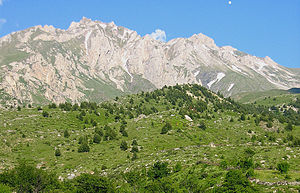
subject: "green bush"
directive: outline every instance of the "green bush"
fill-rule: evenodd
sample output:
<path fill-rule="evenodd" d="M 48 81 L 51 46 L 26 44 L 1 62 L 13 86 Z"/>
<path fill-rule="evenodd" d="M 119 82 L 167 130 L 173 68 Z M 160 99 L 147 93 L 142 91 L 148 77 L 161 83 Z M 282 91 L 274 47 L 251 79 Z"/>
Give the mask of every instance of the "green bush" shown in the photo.
<path fill-rule="evenodd" d="M 60 149 L 56 149 L 55 152 L 55 156 L 61 156 L 61 154 Z"/>
<path fill-rule="evenodd" d="M 0 182 L 0 193 L 9 193 L 13 192 L 11 187 L 7 186 L 8 185 L 2 184 Z"/>
<path fill-rule="evenodd" d="M 89 152 L 90 150 L 90 149 L 87 143 L 85 142 L 83 143 L 79 146 L 78 151 L 79 153 L 84 152 Z"/>
<path fill-rule="evenodd" d="M 2 183 L 14 188 L 17 192 L 49 192 L 49 190 L 54 190 L 58 188 L 59 188 L 59 183 L 56 176 L 52 174 L 48 174 L 47 172 L 30 165 L 26 165 L 25 163 L 21 163 L 21 164 L 14 168 L 15 169 L 0 174 L 0 183 Z"/>
<path fill-rule="evenodd" d="M 244 175 L 243 174 L 241 170 L 231 170 L 227 172 L 224 182 L 223 182 L 221 187 L 217 187 L 215 191 L 216 192 L 220 193 L 227 192 L 235 192 L 239 193 L 246 192 L 250 193 L 251 192 L 258 192 L 251 184 L 247 177 Z"/>
<path fill-rule="evenodd" d="M 82 193 L 99 193 L 97 192 L 110 193 L 115 192 L 115 189 L 113 184 L 108 178 L 90 174 L 86 174 L 84 173 L 74 179 L 75 181 L 75 188 L 75 192 Z M 74 190 L 70 190 L 73 192 Z"/>
<path fill-rule="evenodd" d="M 43 117 L 49 117 L 49 113 L 47 111 L 43 111 L 42 114 Z"/>
<path fill-rule="evenodd" d="M 158 179 L 169 175 L 170 173 L 170 169 L 168 168 L 168 164 L 167 162 L 163 162 L 157 161 L 159 162 L 154 163 L 153 167 L 148 171 L 148 177 L 151 179 Z"/>
<path fill-rule="evenodd" d="M 121 150 L 126 151 L 128 148 L 127 142 L 126 141 L 122 141 L 120 147 Z"/>
<path fill-rule="evenodd" d="M 172 125 L 168 122 L 162 127 L 161 134 L 165 134 L 170 130 L 172 129 Z"/>
<path fill-rule="evenodd" d="M 283 174 L 284 172 L 286 174 L 288 172 L 289 168 L 289 164 L 286 162 L 281 162 L 277 164 L 277 170 L 281 173 Z"/>
<path fill-rule="evenodd" d="M 67 129 L 65 129 L 64 132 L 64 137 L 67 138 L 70 136 L 70 135 Z"/>
<path fill-rule="evenodd" d="M 293 127 L 292 123 L 288 123 L 288 124 L 285 128 L 285 130 L 290 131 L 294 130 L 293 129 Z"/>
<path fill-rule="evenodd" d="M 99 144 L 101 141 L 101 136 L 100 135 L 96 133 L 94 136 L 93 141 L 95 143 Z"/>

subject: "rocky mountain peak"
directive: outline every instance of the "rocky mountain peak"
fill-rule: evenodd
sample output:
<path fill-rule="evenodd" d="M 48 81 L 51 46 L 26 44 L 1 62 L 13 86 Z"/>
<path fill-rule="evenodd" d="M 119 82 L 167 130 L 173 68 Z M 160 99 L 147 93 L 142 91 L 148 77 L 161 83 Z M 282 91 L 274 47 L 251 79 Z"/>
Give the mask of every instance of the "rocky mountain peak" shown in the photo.
<path fill-rule="evenodd" d="M 56 29 L 52 26 L 37 26 L 5 36 L 0 39 L 0 96 L 6 96 L 5 100 L 0 99 L 0 103 L 10 103 L 10 101 L 18 101 L 22 103 L 47 103 L 51 101 L 60 102 L 68 101 L 75 102 L 85 100 L 100 101 L 126 93 L 131 93 L 159 88 L 165 85 L 171 85 L 189 83 L 194 83 L 202 85 L 214 91 L 220 91 L 226 96 L 241 92 L 256 90 L 265 90 L 275 88 L 283 88 L 300 87 L 300 76 L 299 72 L 281 66 L 268 57 L 262 58 L 249 55 L 230 46 L 218 47 L 213 39 L 201 33 L 187 38 L 176 38 L 165 43 L 155 40 L 148 35 L 142 37 L 135 31 L 115 25 L 115 23 L 104 23 L 100 21 L 94 21 L 84 17 L 78 22 L 72 22 L 67 30 Z"/>

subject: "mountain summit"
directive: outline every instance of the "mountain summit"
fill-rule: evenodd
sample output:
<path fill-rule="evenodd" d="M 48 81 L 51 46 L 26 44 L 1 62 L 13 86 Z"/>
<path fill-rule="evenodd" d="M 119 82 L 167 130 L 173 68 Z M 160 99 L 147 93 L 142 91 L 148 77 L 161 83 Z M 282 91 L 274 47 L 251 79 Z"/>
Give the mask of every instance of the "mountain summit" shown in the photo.
<path fill-rule="evenodd" d="M 227 97 L 237 93 L 249 91 L 267 90 L 275 88 L 286 89 L 294 87 L 300 87 L 300 69 L 291 69 L 281 66 L 268 57 L 262 58 L 247 54 L 229 46 L 219 47 L 215 44 L 214 40 L 202 34 L 196 34 L 188 38 L 178 38 L 165 42 L 155 40 L 148 35 L 142 37 L 132 30 L 109 23 L 94 21 L 84 17 L 80 22 L 72 22 L 67 30 L 58 29 L 51 26 L 35 26 L 22 31 L 15 32 L 0 38 L 0 102 L 7 105 L 13 103 L 29 103 L 42 104 L 52 101 L 58 103 L 66 101 L 75 102 L 86 100 L 100 101 L 123 94 L 132 93 L 144 90 L 150 90 L 168 85 L 188 83 L 194 83 L 202 85 L 214 91 L 219 91 Z"/>

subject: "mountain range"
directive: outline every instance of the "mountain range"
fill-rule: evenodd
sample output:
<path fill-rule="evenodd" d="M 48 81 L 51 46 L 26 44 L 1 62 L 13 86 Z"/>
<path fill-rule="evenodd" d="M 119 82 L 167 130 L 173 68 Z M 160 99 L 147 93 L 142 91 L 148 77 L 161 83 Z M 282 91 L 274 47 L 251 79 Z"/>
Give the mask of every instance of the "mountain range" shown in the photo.
<path fill-rule="evenodd" d="M 76 102 L 88 100 L 98 102 L 125 94 L 151 90 L 169 85 L 192 83 L 201 85 L 216 92 L 220 92 L 226 97 L 243 92 L 260 91 L 274 89 L 287 89 L 300 86 L 300 69 L 292 69 L 279 65 L 267 56 L 263 58 L 250 55 L 229 46 L 220 47 L 215 44 L 214 40 L 200 33 L 187 38 L 178 38 L 165 42 L 153 39 L 150 35 L 141 36 L 135 31 L 114 24 L 82 18 L 80 22 L 72 22 L 67 30 L 59 29 L 47 25 L 31 27 L 22 31 L 15 32 L 0 38 L 0 101 L 1 105 L 36 104 L 46 104 L 50 102 Z"/>

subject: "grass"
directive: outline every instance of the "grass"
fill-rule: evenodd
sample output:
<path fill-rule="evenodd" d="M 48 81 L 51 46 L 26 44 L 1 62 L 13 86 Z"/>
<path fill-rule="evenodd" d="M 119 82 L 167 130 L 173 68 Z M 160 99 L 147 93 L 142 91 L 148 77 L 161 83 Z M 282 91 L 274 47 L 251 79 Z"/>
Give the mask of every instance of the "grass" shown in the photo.
<path fill-rule="evenodd" d="M 76 117 L 82 112 L 78 110 L 70 111 L 64 111 L 58 108 L 50 109 L 46 105 L 41 112 L 34 108 L 24 108 L 19 111 L 14 109 L 6 110 L 0 110 L 0 144 L 2 148 L 0 154 L 0 172 L 13 167 L 22 159 L 37 166 L 56 173 L 65 178 L 71 173 L 79 174 L 93 172 L 107 166 L 103 172 L 112 174 L 124 171 L 129 168 L 139 168 L 148 167 L 158 160 L 167 161 L 173 166 L 178 162 L 182 163 L 183 167 L 187 167 L 198 162 L 205 163 L 218 172 L 226 172 L 218 166 L 223 160 L 233 166 L 237 159 L 244 156 L 245 149 L 250 148 L 255 152 L 253 159 L 256 165 L 255 178 L 264 181 L 274 182 L 284 180 L 285 176 L 278 173 L 276 169 L 276 164 L 284 160 L 290 164 L 289 181 L 294 181 L 300 178 L 300 168 L 299 161 L 300 151 L 299 147 L 290 147 L 284 140 L 289 133 L 295 137 L 300 137 L 300 126 L 295 126 L 294 131 L 285 131 L 285 125 L 274 120 L 272 129 L 267 129 L 264 121 L 257 126 L 254 121 L 253 114 L 246 114 L 246 121 L 240 121 L 241 113 L 230 110 L 213 111 L 213 104 L 208 103 L 208 109 L 198 115 L 200 117 L 194 117 L 192 122 L 188 121 L 179 114 L 179 106 L 170 104 L 163 95 L 158 100 L 150 99 L 145 102 L 145 95 L 137 94 L 102 103 L 113 106 L 115 112 L 111 114 L 108 109 L 101 106 L 96 109 L 98 116 L 91 110 L 86 110 L 83 122 Z M 103 128 L 108 124 L 117 134 L 117 139 L 106 141 L 102 140 L 99 144 L 91 143 L 95 129 L 90 122 L 91 118 L 97 122 L 97 127 Z M 89 140 L 90 152 L 86 153 L 78 153 L 78 141 L 80 136 L 88 136 Z M 147 108 L 155 107 L 159 112 L 143 116 L 135 114 L 138 107 Z M 126 128 L 129 137 L 122 136 L 119 131 L 122 122 L 115 120 L 116 115 L 120 115 L 122 120 L 127 121 Z M 139 146 L 138 159 L 132 161 L 131 144 L 135 138 Z M 167 121 L 172 125 L 172 130 L 164 135 L 159 133 Z M 129 145 L 129 149 L 125 151 L 120 150 L 120 145 L 123 140 Z M 54 156 L 56 147 L 60 149 L 62 155 L 58 157 Z M 67 128 L 70 134 L 69 138 L 64 138 L 64 132 Z M 42 117 L 42 111 L 47 111 L 50 117 Z M 199 124 L 205 122 L 206 130 L 199 128 Z M 134 118 L 129 118 L 128 112 L 134 113 Z M 124 113 L 119 114 L 120 108 L 124 108 Z M 275 140 L 270 140 L 267 136 L 274 136 Z M 252 136 L 256 136 L 256 140 L 252 140 Z M 133 104 L 129 103 L 133 98 Z"/>

